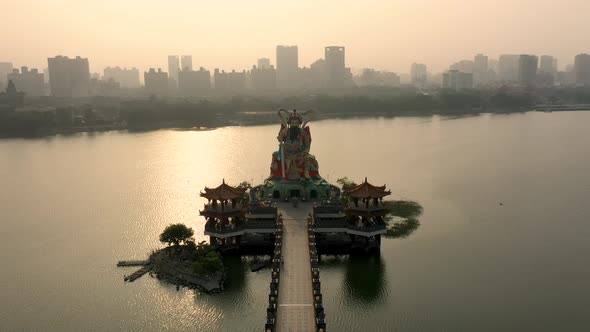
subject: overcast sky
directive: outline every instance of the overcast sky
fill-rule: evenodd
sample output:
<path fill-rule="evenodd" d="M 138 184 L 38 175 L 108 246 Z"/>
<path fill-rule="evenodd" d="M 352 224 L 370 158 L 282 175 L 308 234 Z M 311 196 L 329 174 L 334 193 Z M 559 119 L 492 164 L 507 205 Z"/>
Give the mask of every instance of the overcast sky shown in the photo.
<path fill-rule="evenodd" d="M 196 0 L 3 0 L 0 6 L 0 61 L 11 61 L 14 65 L 47 68 L 47 56 L 60 55 L 89 57 L 92 72 L 101 72 L 104 66 L 135 66 L 143 70 L 149 67 L 167 68 L 167 54 L 192 54 L 194 67 L 247 70 L 261 57 L 270 57 L 275 64 L 275 48 L 277 44 L 298 45 L 300 66 L 306 66 L 323 56 L 323 47 L 330 45 L 346 46 L 346 65 L 356 69 L 366 67 L 407 73 L 412 62 L 423 62 L 434 72 L 445 70 L 450 63 L 482 53 L 494 58 L 503 53 L 549 54 L 558 57 L 560 69 L 572 61 L 577 53 L 590 53 L 590 0 L 416 0 L 410 1 L 388 0 L 369 0 L 357 1 L 335 0 L 296 1 L 292 0 L 216 0 L 212 1 Z"/>

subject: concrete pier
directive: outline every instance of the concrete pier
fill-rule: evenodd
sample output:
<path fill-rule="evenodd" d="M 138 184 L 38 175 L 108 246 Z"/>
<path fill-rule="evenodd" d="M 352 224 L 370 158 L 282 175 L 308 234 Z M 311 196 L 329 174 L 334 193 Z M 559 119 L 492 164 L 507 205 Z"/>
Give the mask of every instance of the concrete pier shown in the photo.
<path fill-rule="evenodd" d="M 313 303 L 310 257 L 308 247 L 307 218 L 313 208 L 313 204 L 300 202 L 296 208 L 290 203 L 278 203 L 279 212 L 283 215 L 284 228 L 283 253 L 284 265 L 281 270 L 281 278 L 279 286 L 277 321 L 277 331 L 316 331 Z"/>

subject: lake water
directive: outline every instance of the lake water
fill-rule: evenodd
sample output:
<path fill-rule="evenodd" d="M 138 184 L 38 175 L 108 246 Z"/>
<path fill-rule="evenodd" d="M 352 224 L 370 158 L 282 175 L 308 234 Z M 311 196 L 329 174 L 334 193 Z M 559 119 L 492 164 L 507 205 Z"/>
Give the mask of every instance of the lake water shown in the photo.
<path fill-rule="evenodd" d="M 331 120 L 310 123 L 314 141 L 311 150 L 318 160 L 321 174 L 333 182 L 343 175 L 360 182 L 366 176 L 374 185 L 386 184 L 393 191 L 392 199 L 412 199 L 424 206 L 420 227 L 407 239 L 383 240 L 380 257 L 324 258 L 321 268 L 328 328 L 332 331 L 588 331 L 590 324 L 590 112 L 557 113 L 533 113 L 452 118 L 434 117 Z M 278 125 L 222 128 L 209 131 L 185 131 L 165 130 L 137 133 L 113 132 L 31 139 L 0 139 L 0 221 L 2 229 L 0 244 L 0 330 L 89 331 L 259 331 L 263 328 L 269 278 L 268 269 L 253 273 L 237 258 L 230 262 L 232 281 L 224 294 L 209 295 L 175 287 L 146 276 L 133 283 L 123 283 L 123 276 L 134 269 L 114 267 L 120 259 L 144 259 L 152 249 L 159 248 L 158 235 L 167 224 L 182 222 L 193 228 L 199 240 L 203 238 L 203 220 L 197 213 L 205 201 L 198 196 L 204 186 L 217 186 L 223 178 L 233 184 L 246 180 L 258 183 L 268 175 L 272 152 L 276 150 Z"/>

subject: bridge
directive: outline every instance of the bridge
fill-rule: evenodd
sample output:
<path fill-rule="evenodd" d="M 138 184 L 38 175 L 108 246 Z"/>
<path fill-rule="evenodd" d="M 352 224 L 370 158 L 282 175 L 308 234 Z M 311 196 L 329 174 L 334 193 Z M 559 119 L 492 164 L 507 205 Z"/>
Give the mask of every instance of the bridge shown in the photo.
<path fill-rule="evenodd" d="M 283 217 L 284 232 L 282 253 L 284 262 L 281 271 L 279 287 L 277 321 L 277 331 L 316 331 L 314 310 L 310 258 L 307 225 L 307 218 L 313 208 L 312 203 L 300 203 L 297 208 L 288 203 L 278 203 L 277 206 Z"/>

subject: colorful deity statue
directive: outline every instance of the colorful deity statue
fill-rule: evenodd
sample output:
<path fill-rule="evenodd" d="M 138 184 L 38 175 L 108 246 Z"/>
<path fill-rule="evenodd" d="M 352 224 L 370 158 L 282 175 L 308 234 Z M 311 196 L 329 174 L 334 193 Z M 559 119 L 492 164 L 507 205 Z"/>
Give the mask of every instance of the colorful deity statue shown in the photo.
<path fill-rule="evenodd" d="M 305 179 L 310 180 L 315 178 L 319 178 L 318 168 L 318 164 L 314 156 L 309 153 L 311 142 L 311 134 L 310 129 L 307 125 L 309 121 L 303 118 L 311 113 L 310 112 L 298 113 L 295 109 L 291 112 L 282 109 L 277 112 L 281 120 L 281 127 L 277 138 L 279 142 L 279 151 L 273 153 L 273 157 L 271 167 L 271 176 L 278 177 L 288 180 L 296 180 Z"/>

